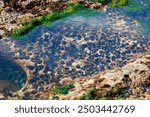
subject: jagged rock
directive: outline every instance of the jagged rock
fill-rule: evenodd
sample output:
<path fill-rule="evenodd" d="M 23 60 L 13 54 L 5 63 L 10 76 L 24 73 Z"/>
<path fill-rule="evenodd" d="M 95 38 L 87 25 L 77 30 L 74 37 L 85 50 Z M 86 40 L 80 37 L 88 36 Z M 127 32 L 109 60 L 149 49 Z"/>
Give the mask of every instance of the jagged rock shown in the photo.
<path fill-rule="evenodd" d="M 18 22 L 16 23 L 20 23 L 24 21 L 29 21 L 29 19 L 36 17 L 34 15 L 30 13 L 25 13 L 27 14 L 20 15 L 18 16 L 16 21 Z"/>
<path fill-rule="evenodd" d="M 98 2 L 92 4 L 91 3 L 90 8 L 95 9 L 100 9 L 103 5 L 100 3 L 96 3 Z"/>
<path fill-rule="evenodd" d="M 7 24 L 6 23 L 5 28 L 8 32 L 10 32 L 19 25 L 15 24 Z"/>
<path fill-rule="evenodd" d="M 14 11 L 10 8 L 9 7 L 4 9 L 3 9 L 0 15 L 0 24 L 9 23 L 15 20 L 16 20 L 16 19 L 18 16 L 20 14 Z"/>

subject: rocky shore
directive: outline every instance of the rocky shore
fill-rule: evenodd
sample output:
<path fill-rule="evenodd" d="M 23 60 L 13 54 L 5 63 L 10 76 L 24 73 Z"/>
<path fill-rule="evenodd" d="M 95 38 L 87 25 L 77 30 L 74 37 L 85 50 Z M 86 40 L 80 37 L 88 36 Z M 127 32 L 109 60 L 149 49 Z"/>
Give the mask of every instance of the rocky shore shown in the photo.
<path fill-rule="evenodd" d="M 79 0 L 0 0 L 0 38 L 6 37 L 7 36 L 15 29 L 21 27 L 23 22 L 27 22 L 34 18 L 38 18 L 47 14 L 49 14 L 53 12 L 54 11 L 62 11 L 66 9 L 67 1 L 72 2 L 74 3 L 79 2 L 85 6 L 85 7 L 89 7 L 94 9 L 98 9 L 105 10 L 107 6 L 105 6 L 98 2 L 93 2 L 92 0 L 88 1 L 81 0 L 77 1 Z"/>
<path fill-rule="evenodd" d="M 63 93 L 58 93 L 58 94 L 53 92 L 55 88 L 51 88 L 53 89 L 47 93 L 44 93 L 41 98 L 48 99 L 72 100 L 79 99 L 85 99 L 83 100 L 89 99 L 93 100 L 98 99 L 125 99 L 129 100 L 136 99 L 144 99 L 149 100 L 150 98 L 150 53 L 146 53 L 148 54 L 138 55 L 134 57 L 130 62 L 121 68 L 116 68 L 113 70 L 108 70 L 100 73 L 89 78 L 78 78 L 74 80 L 67 78 L 62 79 L 56 87 L 59 86 L 64 85 L 62 86 L 67 86 L 67 84 L 72 84 L 74 87 L 69 90 L 67 95 L 61 94 Z M 50 87 L 54 87 L 56 85 L 52 84 L 54 85 Z"/>
<path fill-rule="evenodd" d="M 73 79 L 69 78 L 65 78 L 61 79 L 59 83 L 52 83 L 48 86 L 50 90 L 44 92 L 40 95 L 39 99 L 54 100 L 106 100 L 136 100 L 149 100 L 150 98 L 150 53 L 146 53 L 142 55 L 139 55 L 141 54 L 135 56 L 124 66 L 120 68 L 116 68 L 112 70 L 107 70 L 97 74 L 90 77 L 81 78 Z M 23 92 L 22 94 L 23 89 L 13 94 L 0 94 L 0 99 L 7 99 L 16 100 L 21 99 Z"/>

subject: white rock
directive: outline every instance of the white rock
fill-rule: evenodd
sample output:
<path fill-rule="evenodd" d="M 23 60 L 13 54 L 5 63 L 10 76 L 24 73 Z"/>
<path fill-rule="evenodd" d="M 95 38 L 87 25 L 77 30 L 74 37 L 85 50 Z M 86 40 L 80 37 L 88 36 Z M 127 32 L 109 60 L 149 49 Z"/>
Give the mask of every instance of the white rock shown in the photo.
<path fill-rule="evenodd" d="M 17 19 L 15 18 L 17 18 L 19 14 L 16 12 L 8 12 L 7 9 L 7 8 L 3 10 L 2 11 L 0 14 L 0 24 L 7 23 L 9 23 L 15 20 Z"/>
<path fill-rule="evenodd" d="M 4 2 L 1 0 L 0 1 L 0 9 L 4 7 Z"/>
<path fill-rule="evenodd" d="M 0 36 L 4 35 L 5 33 L 5 31 L 4 30 L 0 30 Z"/>

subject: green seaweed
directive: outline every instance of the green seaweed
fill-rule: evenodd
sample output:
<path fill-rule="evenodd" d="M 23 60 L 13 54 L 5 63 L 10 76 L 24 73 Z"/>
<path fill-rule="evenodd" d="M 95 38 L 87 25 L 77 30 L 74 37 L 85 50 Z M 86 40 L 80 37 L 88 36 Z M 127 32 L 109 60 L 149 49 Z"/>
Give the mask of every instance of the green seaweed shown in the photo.
<path fill-rule="evenodd" d="M 100 98 L 96 95 L 98 94 L 98 90 L 96 89 L 92 89 L 88 91 L 87 92 L 87 93 L 80 97 L 80 100 L 98 100 Z"/>
<path fill-rule="evenodd" d="M 84 17 L 93 17 L 97 16 L 101 13 L 104 13 L 102 11 L 98 11 L 91 9 L 84 9 L 86 10 L 82 10 L 72 15 L 73 16 L 81 16 L 82 15 Z"/>
<path fill-rule="evenodd" d="M 108 100 L 115 99 L 122 100 L 120 99 L 125 99 L 125 90 L 122 88 L 120 88 L 116 86 L 112 87 L 106 94 L 102 95 L 102 97 L 100 98 Z"/>
<path fill-rule="evenodd" d="M 55 94 L 64 94 L 64 95 L 68 94 L 68 91 L 73 88 L 74 88 L 74 85 L 70 84 L 66 84 L 68 85 L 58 86 L 57 86 L 51 91 Z"/>
<path fill-rule="evenodd" d="M 115 86 L 113 87 L 109 90 L 105 93 L 107 94 L 102 94 L 101 92 L 96 89 L 92 89 L 87 91 L 84 95 L 79 98 L 81 100 L 110 100 L 114 99 L 123 100 L 125 99 L 125 92 L 126 94 L 125 89 L 117 87 L 118 86 Z"/>
<path fill-rule="evenodd" d="M 72 14 L 77 12 L 81 10 L 84 10 L 85 8 L 84 6 L 78 3 L 74 4 L 72 3 L 68 3 L 67 6 L 66 10 L 65 10 L 62 12 L 54 12 L 50 14 L 43 16 L 40 18 L 35 19 L 31 19 L 31 21 L 27 22 L 23 22 L 22 25 L 22 27 L 14 29 L 10 35 L 10 37 L 16 38 L 24 35 L 31 31 L 31 30 L 37 26 L 44 24 L 48 24 L 46 23 L 50 24 L 53 23 L 53 22 L 58 20 L 62 18 L 64 18 L 71 15 Z"/>
<path fill-rule="evenodd" d="M 116 8 L 120 7 L 121 6 L 125 6 L 129 4 L 129 0 L 111 0 L 110 3 L 111 7 Z"/>

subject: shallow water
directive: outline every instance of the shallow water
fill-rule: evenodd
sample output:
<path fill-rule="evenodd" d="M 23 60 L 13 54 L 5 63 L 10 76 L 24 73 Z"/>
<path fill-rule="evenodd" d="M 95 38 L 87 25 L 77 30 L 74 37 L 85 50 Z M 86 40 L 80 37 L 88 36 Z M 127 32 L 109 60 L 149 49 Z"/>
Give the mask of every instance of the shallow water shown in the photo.
<path fill-rule="evenodd" d="M 141 31 L 143 34 L 144 35 L 149 35 L 150 29 L 149 25 L 150 27 L 150 0 L 130 0 L 131 4 L 128 6 L 121 8 L 117 9 L 121 12 L 123 12 L 123 13 L 131 18 L 135 19 L 136 20 L 140 23 L 141 27 Z"/>
<path fill-rule="evenodd" d="M 17 63 L 12 59 L 11 58 L 9 55 L 5 55 L 0 52 L 0 92 L 6 93 L 10 91 L 17 91 L 23 87 L 26 81 L 26 78 L 27 76 L 25 72 L 20 65 L 17 64 L 19 63 Z"/>
<path fill-rule="evenodd" d="M 115 67 L 120 67 L 124 65 L 134 54 L 148 52 L 150 43 L 150 25 L 149 21 L 150 13 L 149 14 L 150 6 L 144 7 L 141 5 L 145 9 L 139 10 L 128 10 L 126 7 L 117 9 L 112 9 L 110 8 L 105 12 L 94 11 L 90 10 L 86 11 L 82 11 L 64 19 L 55 22 L 50 26 L 40 26 L 35 29 L 28 34 L 20 40 L 10 39 L 8 38 L 0 41 L 3 46 L 4 52 L 8 54 L 11 53 L 11 57 L 19 63 L 23 68 L 26 72 L 29 78 L 28 82 L 32 87 L 31 94 L 37 94 L 34 92 L 41 92 L 45 90 L 46 85 L 52 82 L 58 82 L 60 78 L 65 77 L 77 78 L 78 77 L 88 77 L 106 69 L 111 69 Z M 24 99 L 29 99 L 29 95 L 27 98 L 25 95 Z"/>

